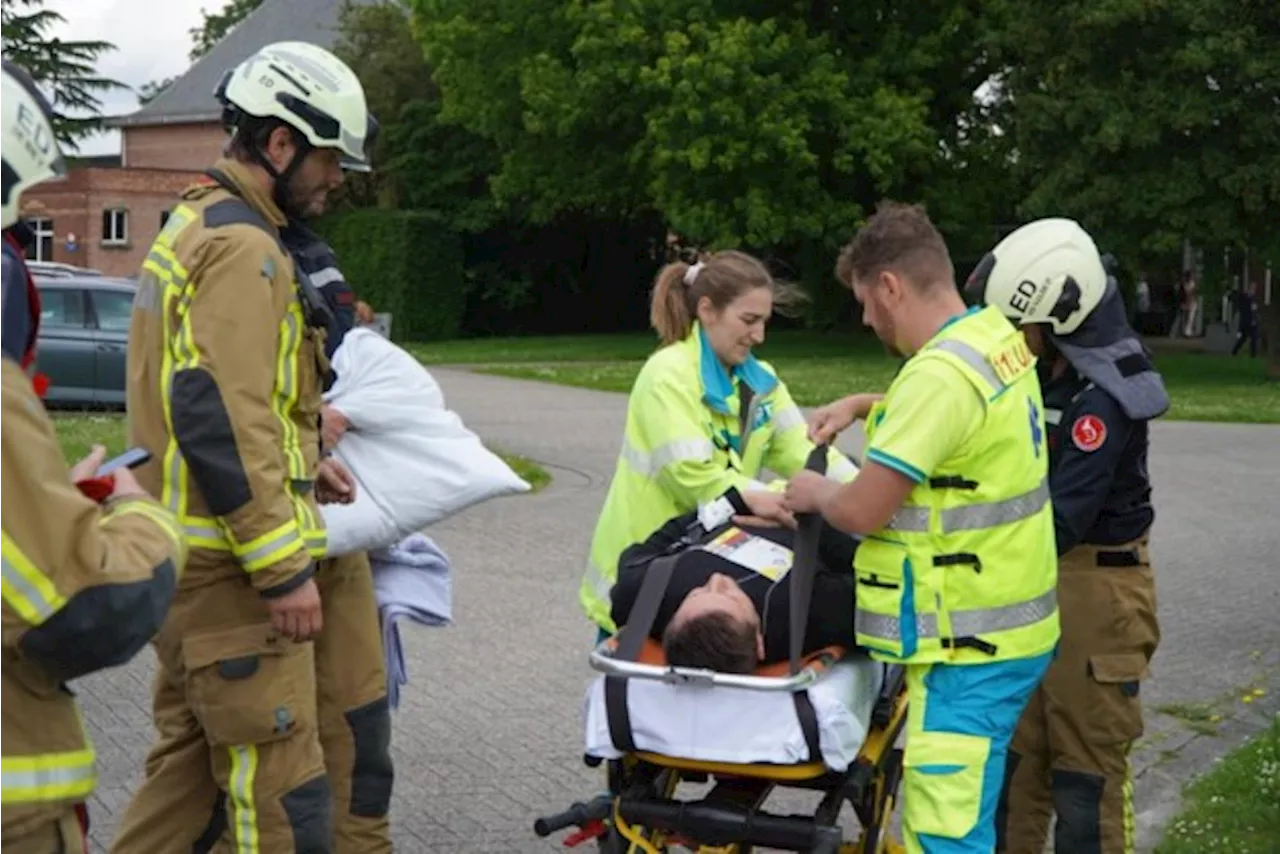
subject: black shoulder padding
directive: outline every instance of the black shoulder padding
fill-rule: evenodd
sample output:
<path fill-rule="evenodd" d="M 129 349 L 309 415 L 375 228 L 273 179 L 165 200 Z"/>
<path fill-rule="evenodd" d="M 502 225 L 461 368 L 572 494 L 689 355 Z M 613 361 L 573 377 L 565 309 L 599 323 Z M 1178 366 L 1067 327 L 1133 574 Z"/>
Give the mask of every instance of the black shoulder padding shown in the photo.
<path fill-rule="evenodd" d="M 203 219 L 204 227 L 209 228 L 217 228 L 235 224 L 243 224 L 255 226 L 278 239 L 278 232 L 270 226 L 266 219 L 241 198 L 231 197 L 214 203 L 205 209 Z"/>

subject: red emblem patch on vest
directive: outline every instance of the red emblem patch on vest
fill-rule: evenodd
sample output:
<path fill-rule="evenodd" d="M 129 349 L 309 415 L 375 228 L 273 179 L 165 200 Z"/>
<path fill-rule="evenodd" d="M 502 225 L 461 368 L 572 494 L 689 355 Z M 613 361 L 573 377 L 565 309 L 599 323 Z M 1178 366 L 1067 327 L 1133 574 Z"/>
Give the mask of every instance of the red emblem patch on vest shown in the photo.
<path fill-rule="evenodd" d="M 1105 423 L 1098 417 L 1094 415 L 1085 415 L 1078 418 L 1074 423 L 1071 429 L 1071 434 L 1074 444 L 1083 452 L 1094 452 L 1105 443 L 1107 432 Z"/>

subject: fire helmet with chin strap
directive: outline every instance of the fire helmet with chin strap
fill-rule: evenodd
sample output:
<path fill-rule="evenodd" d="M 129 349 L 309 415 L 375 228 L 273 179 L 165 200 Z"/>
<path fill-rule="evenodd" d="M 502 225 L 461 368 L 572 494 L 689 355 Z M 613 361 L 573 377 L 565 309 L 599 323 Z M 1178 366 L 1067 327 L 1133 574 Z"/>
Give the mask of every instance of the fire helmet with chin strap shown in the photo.
<path fill-rule="evenodd" d="M 1129 324 L 1114 272 L 1114 257 L 1101 254 L 1093 238 L 1078 222 L 1064 218 L 1046 218 L 1023 225 L 1005 237 L 980 261 L 966 282 L 965 295 L 971 302 L 995 306 L 1016 325 L 1042 324 L 1050 341 L 1078 373 L 1113 396 L 1131 419 L 1146 420 L 1162 415 L 1169 407 L 1169 397 L 1144 345 Z"/>
<path fill-rule="evenodd" d="M 249 133 L 273 118 L 292 128 L 299 151 L 283 170 L 277 170 L 259 148 L 260 140 L 249 147 L 258 161 L 277 180 L 276 200 L 311 148 L 337 149 L 343 169 L 367 173 L 371 167 L 368 153 L 377 137 L 378 123 L 368 110 L 364 88 L 351 68 L 328 50 L 307 42 L 283 41 L 267 45 L 224 74 L 214 93 L 223 107 L 223 123 L 231 133 Z"/>
<path fill-rule="evenodd" d="M 25 69 L 5 59 L 0 77 L 0 153 L 3 176 L 3 242 L 0 246 L 0 301 L 3 323 L 0 332 L 0 350 L 28 371 L 33 369 L 41 313 L 40 298 L 24 258 L 24 235 L 30 234 L 20 220 L 21 197 L 24 191 L 41 182 L 66 176 L 66 166 L 53 127 L 53 110 Z M 32 378 L 38 395 L 43 395 L 48 379 L 36 373 Z"/>

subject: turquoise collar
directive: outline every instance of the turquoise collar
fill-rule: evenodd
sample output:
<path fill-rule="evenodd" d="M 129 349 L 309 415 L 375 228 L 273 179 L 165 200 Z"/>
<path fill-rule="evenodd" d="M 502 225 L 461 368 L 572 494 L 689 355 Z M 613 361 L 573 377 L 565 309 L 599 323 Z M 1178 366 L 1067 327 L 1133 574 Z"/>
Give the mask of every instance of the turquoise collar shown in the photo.
<path fill-rule="evenodd" d="M 734 392 L 732 378 L 717 357 L 700 325 L 694 324 L 700 345 L 700 372 L 703 389 L 703 401 L 714 410 L 732 416 L 727 400 Z M 756 396 L 764 395 L 773 391 L 778 383 L 777 378 L 764 368 L 754 355 L 748 355 L 747 361 L 733 369 L 732 375 L 752 389 Z"/>

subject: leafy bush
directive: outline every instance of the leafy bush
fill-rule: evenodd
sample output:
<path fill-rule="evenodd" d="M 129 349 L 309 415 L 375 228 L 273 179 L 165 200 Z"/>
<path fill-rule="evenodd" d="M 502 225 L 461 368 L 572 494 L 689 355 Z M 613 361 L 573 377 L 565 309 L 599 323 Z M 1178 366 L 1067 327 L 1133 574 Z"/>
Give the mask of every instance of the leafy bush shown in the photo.
<path fill-rule="evenodd" d="M 392 337 L 397 341 L 420 341 L 449 339 L 458 336 L 466 302 L 461 236 L 439 217 L 427 212 L 369 208 L 335 211 L 318 222 L 316 229 L 336 251 L 341 269 L 358 297 L 378 312 L 392 313 Z"/>

